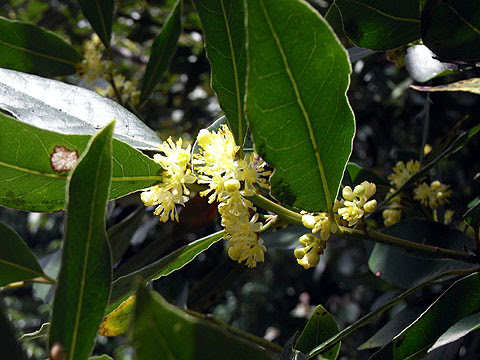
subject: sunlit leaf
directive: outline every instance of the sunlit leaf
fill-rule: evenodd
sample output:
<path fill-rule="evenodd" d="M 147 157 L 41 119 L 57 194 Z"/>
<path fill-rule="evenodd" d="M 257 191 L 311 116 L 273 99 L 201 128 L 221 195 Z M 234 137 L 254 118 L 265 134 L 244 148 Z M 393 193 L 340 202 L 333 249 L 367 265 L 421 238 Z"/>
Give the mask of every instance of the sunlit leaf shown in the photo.
<path fill-rule="evenodd" d="M 128 329 L 131 321 L 133 317 L 133 312 L 135 304 L 135 296 L 133 295 L 124 301 L 114 310 L 105 317 L 100 327 L 99 332 L 100 335 L 111 337 L 120 335 L 125 333 Z"/>
<path fill-rule="evenodd" d="M 0 204 L 8 207 L 30 211 L 56 211 L 64 208 L 65 198 L 65 187 L 68 174 L 66 165 L 73 166 L 75 158 L 83 153 L 90 137 L 85 135 L 64 135 L 36 128 L 18 121 L 0 113 Z M 113 140 L 113 174 L 110 198 L 116 198 L 147 187 L 155 185 L 161 181 L 161 167 L 151 159 L 144 155 L 139 151 L 120 141 Z M 52 157 L 61 154 L 54 150 L 62 149 L 67 151 L 65 157 L 55 158 L 59 161 L 52 161 Z M 59 163 L 64 167 L 59 169 Z M 60 159 L 69 160 L 64 162 Z"/>
<path fill-rule="evenodd" d="M 480 328 L 480 313 L 476 313 L 462 319 L 453 325 L 444 333 L 438 339 L 435 343 L 428 351 L 428 353 L 440 347 L 455 341 L 467 335 L 467 334 Z"/>
<path fill-rule="evenodd" d="M 233 0 L 202 0 L 194 2 L 200 18 L 205 38 L 205 46 L 212 70 L 211 83 L 217 95 L 221 108 L 225 113 L 237 145 L 242 146 L 246 135 L 246 124 L 244 112 L 244 105 L 245 83 L 247 63 L 245 44 L 246 39 L 244 21 L 244 6 L 243 1 Z"/>
<path fill-rule="evenodd" d="M 81 8 L 85 16 L 89 21 L 93 28 L 107 48 L 110 46 L 110 39 L 113 20 L 114 0 L 78 0 Z"/>
<path fill-rule="evenodd" d="M 152 293 L 142 287 L 138 290 L 133 327 L 133 342 L 135 346 L 138 360 L 165 359 L 227 359 L 232 360 L 243 359 L 253 360 L 276 359 L 275 354 L 261 347 L 255 343 L 232 333 L 216 321 L 217 325 L 207 319 L 195 316 L 169 304 L 157 293 Z"/>
<path fill-rule="evenodd" d="M 335 320 L 332 316 L 322 305 L 318 305 L 301 334 L 296 344 L 295 348 L 306 354 L 311 350 L 339 332 L 338 326 Z M 338 356 L 340 350 L 341 342 L 320 355 L 322 359 L 329 360 L 335 360 Z"/>
<path fill-rule="evenodd" d="M 54 76 L 71 74 L 75 72 L 75 67 L 81 60 L 81 56 L 67 43 L 57 35 L 51 32 L 32 24 L 9 20 L 4 18 L 0 17 L 0 67 L 46 76 Z M 0 86 L 0 100 L 4 90 Z M 4 75 L 0 72 L 0 84 Z"/>
<path fill-rule="evenodd" d="M 443 85 L 431 86 L 425 86 L 411 85 L 410 87 L 416 90 L 421 91 L 435 92 L 442 91 L 459 91 L 468 92 L 480 95 L 480 78 L 473 78 L 469 79 L 463 80 L 448 84 Z"/>
<path fill-rule="evenodd" d="M 480 2 L 476 1 L 442 0 L 427 0 L 422 13 L 422 41 L 428 47 L 438 56 L 442 59 L 451 60 L 476 60 L 480 59 L 480 49 L 478 45 L 480 41 Z"/>
<path fill-rule="evenodd" d="M 161 142 L 157 135 L 137 117 L 115 102 L 89 90 L 61 82 L 10 70 L 0 69 L 0 109 L 6 110 L 12 114 L 21 121 L 40 128 L 66 134 L 81 134 L 92 135 L 116 118 L 114 137 L 136 148 L 148 150 L 158 150 L 158 146 Z"/>
<path fill-rule="evenodd" d="M 68 200 L 65 235 L 62 252 L 62 264 L 54 300 L 49 335 L 49 349 L 59 344 L 67 354 L 66 360 L 86 360 L 92 351 L 95 338 L 106 308 L 111 290 L 112 274 L 111 254 L 106 234 L 106 209 L 112 174 L 112 140 L 114 121 L 91 139 L 85 151 L 68 180 Z"/>
<path fill-rule="evenodd" d="M 419 0 L 386 1 L 384 0 L 336 0 L 332 6 L 338 8 L 342 18 L 344 32 L 354 44 L 360 47 L 368 48 L 379 51 L 387 50 L 399 47 L 420 38 L 420 9 Z"/>
<path fill-rule="evenodd" d="M 153 43 L 149 60 L 142 83 L 140 102 L 143 102 L 152 92 L 164 73 L 167 69 L 174 54 L 177 46 L 178 39 L 182 30 L 181 18 L 182 8 L 182 0 L 177 0 L 169 17 L 162 28 L 160 33 Z"/>
<path fill-rule="evenodd" d="M 46 276 L 39 264 L 34 254 L 20 236 L 12 229 L 6 225 L 0 222 L 0 240 L 1 244 L 0 259 L 0 287 L 8 284 L 14 282 Z"/>
<path fill-rule="evenodd" d="M 247 85 L 247 115 L 257 152 L 276 170 L 271 178 L 272 195 L 281 202 L 310 211 L 328 210 L 336 196 L 346 164 L 351 153 L 354 130 L 354 118 L 345 94 L 349 83 L 350 65 L 345 49 L 341 46 L 328 25 L 310 5 L 300 0 L 248 0 L 247 4 L 248 32 L 247 48 L 249 65 Z"/>

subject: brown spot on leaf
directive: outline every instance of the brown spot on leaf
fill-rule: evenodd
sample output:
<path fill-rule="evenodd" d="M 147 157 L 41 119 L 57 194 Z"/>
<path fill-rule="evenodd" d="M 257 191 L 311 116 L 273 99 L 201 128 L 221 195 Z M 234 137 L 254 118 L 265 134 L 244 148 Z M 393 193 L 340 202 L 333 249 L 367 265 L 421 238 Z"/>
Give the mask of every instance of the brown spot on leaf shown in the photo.
<path fill-rule="evenodd" d="M 55 146 L 50 156 L 50 162 L 51 166 L 54 171 L 59 173 L 72 170 L 76 163 L 78 159 L 78 151 L 69 149 L 64 146 Z"/>
<path fill-rule="evenodd" d="M 56 342 L 52 345 L 51 351 L 50 349 L 50 359 L 55 360 L 65 360 L 67 356 L 66 352 L 64 348 L 60 343 Z"/>

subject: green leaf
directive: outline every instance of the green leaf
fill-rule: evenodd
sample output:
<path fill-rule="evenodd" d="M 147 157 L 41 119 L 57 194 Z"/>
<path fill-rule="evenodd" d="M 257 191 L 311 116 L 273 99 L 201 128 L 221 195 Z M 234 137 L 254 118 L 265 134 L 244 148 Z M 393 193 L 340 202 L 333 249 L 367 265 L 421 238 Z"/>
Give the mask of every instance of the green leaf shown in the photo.
<path fill-rule="evenodd" d="M 221 231 L 190 243 L 174 251 L 168 255 L 155 262 L 136 271 L 128 275 L 122 276 L 117 279 L 113 282 L 112 293 L 110 299 L 110 304 L 108 308 L 107 313 L 115 309 L 118 305 L 135 291 L 134 287 L 137 282 L 138 278 L 145 280 L 154 280 L 167 275 L 181 268 L 190 262 L 199 254 L 206 250 L 212 245 L 222 239 L 225 231 Z"/>
<path fill-rule="evenodd" d="M 212 71 L 211 84 L 218 97 L 218 101 L 228 120 L 229 126 L 233 134 L 237 145 L 242 146 L 244 142 L 247 130 L 244 111 L 245 80 L 246 78 L 247 60 L 245 46 L 246 37 L 244 21 L 245 13 L 243 1 L 233 0 L 202 0 L 194 2 L 204 31 L 206 52 L 210 62 Z"/>
<path fill-rule="evenodd" d="M 60 82 L 10 70 L 0 69 L 0 108 L 9 112 L 21 121 L 40 128 L 65 134 L 86 135 L 92 135 L 116 118 L 117 122 L 114 133 L 114 137 L 136 148 L 156 151 L 161 142 L 155 132 L 153 131 L 134 115 L 117 103 L 92 91 Z"/>
<path fill-rule="evenodd" d="M 8 284 L 14 282 L 38 278 L 47 277 L 38 262 L 34 254 L 20 236 L 12 229 L 6 225 L 0 222 L 0 239 L 1 243 L 0 262 L 0 287 Z"/>
<path fill-rule="evenodd" d="M 97 332 L 107 306 L 111 288 L 112 276 L 111 254 L 106 234 L 105 224 L 106 210 L 112 175 L 112 137 L 115 124 L 112 122 L 92 138 L 80 160 L 69 178 L 65 237 L 63 245 L 62 264 L 59 276 L 59 281 L 54 300 L 49 337 L 49 347 L 59 344 L 66 350 L 68 360 L 80 360 L 87 359 L 91 352 Z"/>
<path fill-rule="evenodd" d="M 368 263 L 370 270 L 379 277 L 387 281 L 404 288 L 409 288 L 445 271 L 456 269 L 464 269 L 471 268 L 472 264 L 460 261 L 440 258 L 438 257 L 408 253 L 401 249 L 377 243 L 374 248 L 370 256 Z M 383 233 L 423 244 L 462 251 L 472 248 L 472 239 L 461 232 L 455 229 L 451 229 L 447 226 L 440 223 L 422 219 L 409 219 L 382 230 Z"/>
<path fill-rule="evenodd" d="M 178 39 L 182 30 L 181 18 L 182 8 L 182 0 L 177 0 L 169 17 L 163 27 L 160 33 L 153 43 L 149 60 L 142 83 L 141 92 L 140 103 L 143 103 L 153 91 L 155 87 L 168 67 L 175 52 L 177 45 Z"/>
<path fill-rule="evenodd" d="M 451 286 L 433 303 L 428 307 L 426 311 L 411 324 L 399 334 L 388 344 L 370 358 L 383 360 L 394 359 L 406 359 L 413 355 L 417 358 L 426 353 L 427 349 L 452 325 L 459 321 L 459 320 L 480 310 L 480 277 L 479 273 L 474 273 L 457 281 Z"/>
<path fill-rule="evenodd" d="M 421 30 L 423 43 L 438 56 L 442 59 L 449 60 L 475 60 L 480 59 L 480 49 L 478 46 L 480 39 L 480 3 L 476 1 L 440 0 L 427 0 L 422 13 L 422 26 Z"/>
<path fill-rule="evenodd" d="M 272 359 L 276 358 L 273 353 L 262 348 L 253 342 L 232 333 L 217 320 L 216 325 L 204 318 L 195 316 L 169 304 L 157 293 L 153 293 L 143 288 L 138 289 L 133 330 L 133 342 L 135 346 L 138 360 L 165 359 L 224 359 L 235 360 L 240 359 L 257 360 Z"/>
<path fill-rule="evenodd" d="M 337 7 L 341 14 L 344 30 L 349 39 L 357 46 L 382 51 L 399 47 L 420 38 L 420 7 L 419 0 L 386 1 L 384 0 L 336 0 L 332 6 Z"/>
<path fill-rule="evenodd" d="M 130 245 L 130 241 L 135 233 L 141 225 L 145 213 L 145 209 L 143 206 L 133 212 L 124 219 L 119 223 L 113 226 L 108 230 L 107 234 L 109 241 L 112 253 L 112 261 L 114 264 L 120 260 L 127 249 Z"/>
<path fill-rule="evenodd" d="M 247 86 L 247 115 L 257 151 L 275 170 L 271 178 L 272 195 L 278 200 L 293 206 L 310 211 L 323 211 L 331 208 L 352 149 L 352 141 L 355 129 L 353 115 L 345 94 L 349 84 L 350 65 L 347 55 L 328 25 L 310 5 L 300 0 L 247 0 L 248 33 L 247 48 L 249 64 Z"/>
<path fill-rule="evenodd" d="M 421 91 L 435 92 L 440 91 L 461 91 L 468 92 L 480 95 L 480 78 L 473 78 L 469 79 L 463 80 L 448 84 L 443 85 L 431 86 L 426 86 L 410 85 L 410 87 L 416 90 Z"/>
<path fill-rule="evenodd" d="M 0 343 L 2 358 L 6 359 L 23 360 L 28 360 L 20 344 L 18 343 L 16 334 L 5 313 L 5 306 L 3 301 L 0 297 Z"/>
<path fill-rule="evenodd" d="M 91 357 L 90 356 L 89 360 L 113 360 L 113 358 L 108 355 L 105 354 L 103 355 Z"/>
<path fill-rule="evenodd" d="M 480 328 L 480 313 L 476 313 L 462 319 L 453 325 L 444 333 L 438 339 L 435 343 L 427 352 L 430 352 L 438 348 L 447 344 L 455 341 L 465 336 L 469 333 Z"/>
<path fill-rule="evenodd" d="M 57 35 L 53 33 L 32 24 L 8 20 L 0 16 L 0 60 L 0 67 L 41 75 L 46 77 L 64 75 L 75 73 L 76 69 L 75 67 L 81 60 L 81 56 L 67 43 Z M 0 73 L 0 79 L 4 76 Z"/>
<path fill-rule="evenodd" d="M 364 181 L 368 181 L 374 183 L 378 186 L 379 185 L 388 185 L 389 187 L 389 182 L 382 177 L 371 171 L 367 169 L 361 167 L 357 164 L 353 163 L 348 163 L 347 168 L 348 173 L 354 185 L 358 185 Z"/>
<path fill-rule="evenodd" d="M 463 216 L 464 220 L 466 223 L 474 228 L 475 232 L 478 232 L 480 227 L 480 198 L 478 197 L 477 197 L 468 204 L 468 209 Z"/>
<path fill-rule="evenodd" d="M 84 152 L 90 136 L 80 135 L 64 135 L 36 128 L 18 121 L 0 113 L 0 204 L 5 206 L 22 210 L 43 212 L 63 209 L 65 204 L 65 188 L 68 171 L 56 172 L 63 169 L 57 165 L 62 163 L 54 161 L 60 159 L 72 160 L 63 165 L 72 165 L 76 157 Z M 161 179 L 161 166 L 137 150 L 118 140 L 113 140 L 113 174 L 110 198 L 114 199 L 159 183 Z"/>
<path fill-rule="evenodd" d="M 114 0 L 78 0 L 78 1 L 83 13 L 90 23 L 95 31 L 98 35 L 107 49 L 110 45 L 111 30 L 113 22 Z"/>
<path fill-rule="evenodd" d="M 313 314 L 301 334 L 296 344 L 295 348 L 306 354 L 311 350 L 339 332 L 338 326 L 335 320 L 329 312 L 322 306 L 318 304 Z M 321 359 L 335 360 L 338 356 L 340 350 L 341 342 L 320 355 Z"/>
<path fill-rule="evenodd" d="M 419 306 L 413 306 L 409 305 L 403 309 L 397 314 L 370 338 L 368 340 L 358 347 L 358 350 L 362 350 L 376 348 L 385 346 L 387 344 L 397 335 L 414 321 L 418 318 L 418 317 L 425 309 L 425 307 Z"/>

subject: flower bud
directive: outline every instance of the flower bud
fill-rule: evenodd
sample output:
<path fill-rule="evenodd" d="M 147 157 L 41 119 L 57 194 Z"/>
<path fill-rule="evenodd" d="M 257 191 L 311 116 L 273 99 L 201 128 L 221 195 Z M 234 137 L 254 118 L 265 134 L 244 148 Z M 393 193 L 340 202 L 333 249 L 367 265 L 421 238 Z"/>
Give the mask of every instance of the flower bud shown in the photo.
<path fill-rule="evenodd" d="M 240 182 L 236 179 L 230 179 L 224 182 L 224 187 L 226 191 L 230 192 L 234 192 L 239 190 L 240 188 Z"/>
<path fill-rule="evenodd" d="M 300 259 L 304 257 L 305 255 L 305 249 L 303 248 L 298 248 L 294 250 L 294 254 L 297 259 Z"/>
<path fill-rule="evenodd" d="M 374 211 L 376 211 L 375 210 L 377 206 L 377 201 L 374 199 L 369 201 L 364 205 L 364 210 L 370 213 Z"/>
<path fill-rule="evenodd" d="M 308 246 L 317 241 L 317 239 L 313 234 L 309 233 L 302 235 L 299 239 L 299 241 L 302 245 L 307 246 Z"/>
<path fill-rule="evenodd" d="M 355 196 L 360 197 L 365 193 L 365 187 L 363 182 L 362 184 L 358 185 L 355 187 L 353 192 Z"/>
<path fill-rule="evenodd" d="M 302 223 L 305 227 L 313 229 L 315 225 L 316 221 L 315 217 L 312 215 L 307 214 L 302 216 Z"/>
<path fill-rule="evenodd" d="M 353 201 L 355 197 L 353 192 L 350 186 L 345 186 L 342 191 L 342 195 L 345 200 Z"/>

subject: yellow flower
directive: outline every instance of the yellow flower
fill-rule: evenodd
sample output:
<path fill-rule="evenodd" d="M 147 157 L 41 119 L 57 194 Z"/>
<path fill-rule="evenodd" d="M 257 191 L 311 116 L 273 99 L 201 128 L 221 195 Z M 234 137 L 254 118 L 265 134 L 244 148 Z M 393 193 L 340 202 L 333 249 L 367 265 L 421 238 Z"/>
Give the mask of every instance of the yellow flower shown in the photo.
<path fill-rule="evenodd" d="M 387 209 L 386 209 L 382 212 L 382 216 L 384 220 L 384 225 L 386 226 L 390 226 L 394 224 L 399 222 L 401 219 L 402 213 L 400 209 L 391 208 Z"/>
<path fill-rule="evenodd" d="M 185 149 L 182 148 L 183 141 L 180 139 L 175 143 L 170 138 L 159 146 L 161 153 L 155 154 L 153 160 L 162 166 L 163 170 L 161 183 L 147 189 L 141 193 L 141 199 L 146 206 L 153 206 L 158 205 L 153 214 L 158 215 L 161 222 L 165 222 L 169 220 L 174 220 L 178 221 L 178 216 L 175 205 L 184 205 L 188 198 L 190 190 L 184 185 L 195 182 L 195 178 L 188 167 L 190 156 L 190 145 Z"/>
<path fill-rule="evenodd" d="M 403 161 L 398 161 L 393 170 L 393 172 L 388 177 L 392 186 L 396 189 L 398 189 L 409 180 L 412 175 L 419 171 L 420 167 L 420 162 L 415 160 L 409 160 L 406 165 Z"/>
<path fill-rule="evenodd" d="M 376 184 L 364 181 L 352 190 L 350 186 L 345 186 L 342 192 L 343 200 L 335 204 L 334 208 L 343 219 L 343 220 L 348 221 L 348 226 L 353 226 L 363 217 L 365 212 L 372 212 L 376 210 L 377 202 L 375 199 L 369 200 L 376 192 Z"/>
<path fill-rule="evenodd" d="M 313 234 L 303 234 L 299 239 L 300 244 L 304 246 L 303 248 L 299 248 L 295 249 L 294 254 L 297 259 L 297 262 L 306 269 L 316 266 L 319 262 L 320 256 L 324 251 L 326 245 L 326 241 L 320 238 L 315 237 Z"/>
<path fill-rule="evenodd" d="M 428 185 L 425 181 L 414 189 L 414 199 L 419 200 L 424 206 L 428 206 L 432 209 L 435 209 L 444 204 L 449 202 L 449 198 L 453 191 L 449 189 L 449 185 L 442 184 L 437 180 Z"/>

